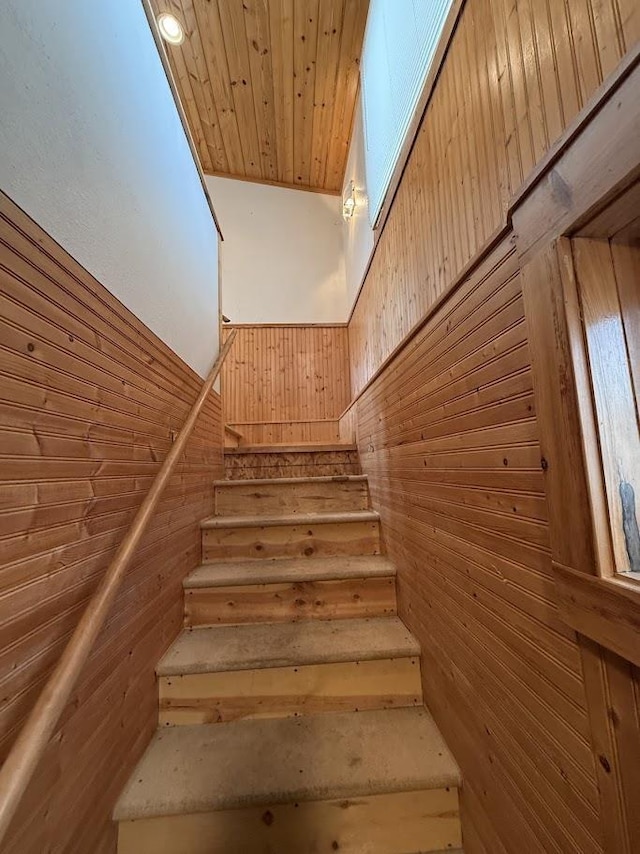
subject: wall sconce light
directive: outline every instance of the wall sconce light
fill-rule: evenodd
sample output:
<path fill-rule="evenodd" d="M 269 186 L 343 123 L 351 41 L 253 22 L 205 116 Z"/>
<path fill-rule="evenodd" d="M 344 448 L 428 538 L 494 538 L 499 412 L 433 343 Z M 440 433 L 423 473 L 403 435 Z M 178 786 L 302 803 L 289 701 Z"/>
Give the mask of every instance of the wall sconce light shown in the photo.
<path fill-rule="evenodd" d="M 343 197 L 343 217 L 346 222 L 353 217 L 356 205 L 354 180 L 350 180 L 346 194 Z"/>

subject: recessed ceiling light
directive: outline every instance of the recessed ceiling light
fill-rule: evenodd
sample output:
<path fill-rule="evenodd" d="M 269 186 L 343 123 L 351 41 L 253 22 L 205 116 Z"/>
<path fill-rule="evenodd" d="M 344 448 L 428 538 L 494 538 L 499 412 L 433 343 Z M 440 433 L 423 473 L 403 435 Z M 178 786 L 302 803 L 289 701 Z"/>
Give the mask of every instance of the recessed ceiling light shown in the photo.
<path fill-rule="evenodd" d="M 157 18 L 157 22 L 160 34 L 165 41 L 173 45 L 180 45 L 184 40 L 184 30 L 179 20 L 173 15 L 169 13 L 162 13 Z"/>

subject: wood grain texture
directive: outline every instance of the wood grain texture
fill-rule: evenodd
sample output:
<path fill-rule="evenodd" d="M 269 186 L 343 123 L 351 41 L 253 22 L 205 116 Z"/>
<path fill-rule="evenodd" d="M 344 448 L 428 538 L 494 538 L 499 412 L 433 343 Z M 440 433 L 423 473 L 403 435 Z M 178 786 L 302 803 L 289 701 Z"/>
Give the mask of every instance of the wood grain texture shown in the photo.
<path fill-rule="evenodd" d="M 373 506 L 380 511 L 388 553 L 398 567 L 398 607 L 401 617 L 419 639 L 425 660 L 424 697 L 474 792 L 468 814 L 478 851 L 513 851 L 597 854 L 603 852 L 598 787 L 592 752 L 580 650 L 575 636 L 557 614 L 551 560 L 544 474 L 539 444 L 520 271 L 511 240 L 507 238 L 437 311 L 366 390 L 357 403 L 358 439 L 363 470 L 369 477 Z"/>
<path fill-rule="evenodd" d="M 623 578 L 611 579 L 594 576 L 554 563 L 558 607 L 565 622 L 581 634 L 595 641 L 605 648 L 614 652 L 626 660 L 640 667 L 640 589 L 635 581 L 627 581 Z"/>
<path fill-rule="evenodd" d="M 341 192 L 358 86 L 358 72 L 368 0 L 246 0 L 242 3 L 223 0 L 151 0 L 155 12 L 169 11 L 182 22 L 186 37 L 181 47 L 167 46 L 170 63 L 205 172 L 300 188 L 336 192 Z"/>
<path fill-rule="evenodd" d="M 462 768 L 465 784 L 462 796 L 464 845 L 469 854 L 627 852 L 637 843 L 629 801 L 637 784 L 631 767 L 637 744 L 637 675 L 629 682 L 629 664 L 615 670 L 601 649 L 590 663 L 584 644 L 559 616 L 551 555 L 565 566 L 593 572 L 595 555 L 562 289 L 567 270 L 555 247 L 530 261 L 523 273 L 507 239 L 509 202 L 535 177 L 536 167 L 623 57 L 631 57 L 640 36 L 640 9 L 625 0 L 467 0 L 350 321 L 349 334 L 353 407 L 342 419 L 344 435 L 356 432 L 364 472 L 369 475 L 374 508 L 381 512 L 383 536 L 398 567 L 399 613 L 420 640 L 425 662 L 425 699 Z M 555 208 L 539 204 L 534 225 L 523 217 L 518 242 L 535 240 L 558 210 L 570 211 L 572 192 L 582 199 L 609 174 L 633 170 L 634 133 L 626 134 L 625 158 L 606 163 L 612 123 L 631 129 L 638 113 L 628 106 L 589 141 L 602 151 L 603 164 L 593 171 L 590 155 L 576 161 L 571 186 L 550 182 L 545 191 Z M 624 734 L 617 727 L 607 705 L 616 672 Z M 630 229 L 637 218 L 633 195 L 620 201 Z M 628 103 L 638 94 L 629 77 L 624 87 Z M 617 99 L 611 99 L 609 113 L 620 113 Z M 496 233 L 504 246 L 491 250 Z"/>
<path fill-rule="evenodd" d="M 422 705 L 419 658 L 401 658 L 315 664 L 160 677 L 159 686 L 160 724 L 183 725 L 214 723 L 232 720 L 307 715 L 338 711 L 353 711 Z"/>
<path fill-rule="evenodd" d="M 357 415 L 357 411 L 354 403 L 343 412 L 339 420 L 339 437 L 342 442 L 356 443 Z"/>
<path fill-rule="evenodd" d="M 226 479 L 231 480 L 273 478 L 355 475 L 361 473 L 357 450 L 331 451 L 309 451 L 286 451 L 267 453 L 227 453 L 224 458 Z"/>
<path fill-rule="evenodd" d="M 237 447 L 241 445 L 278 444 L 327 443 L 337 442 L 341 439 L 338 419 L 319 419 L 312 420 L 269 421 L 263 422 L 236 422 L 230 426 L 241 434 L 241 438 L 237 444 L 229 442 L 229 447 Z"/>
<path fill-rule="evenodd" d="M 185 590 L 185 625 L 189 626 L 265 622 L 294 622 L 304 619 L 347 619 L 396 615 L 395 577 L 390 576 L 370 578 L 248 585 L 210 588 L 194 588 Z"/>
<path fill-rule="evenodd" d="M 539 253 L 522 268 L 523 297 L 528 324 L 542 457 L 547 463 L 546 493 L 549 511 L 550 541 L 555 561 L 587 573 L 595 573 L 597 548 L 590 526 L 590 507 L 588 481 L 585 469 L 585 455 L 595 447 L 595 432 L 583 442 L 580 420 L 580 403 L 574 376 L 579 368 L 570 344 L 575 337 L 575 326 L 579 312 L 569 241 L 562 240 Z M 581 537 L 567 536 L 567 531 L 582 531 Z"/>
<path fill-rule="evenodd" d="M 597 773 L 600 785 L 605 850 L 614 854 L 633 854 L 640 846 L 640 818 L 635 797 L 640 781 L 640 668 L 586 638 L 580 638 L 585 683 L 589 701 L 589 711 Z"/>
<path fill-rule="evenodd" d="M 258 558 L 265 559 L 288 557 L 313 557 L 337 555 L 371 555 L 380 553 L 380 534 L 378 521 L 355 521 L 323 522 L 319 520 L 264 526 L 257 524 L 245 527 L 223 527 L 202 530 L 202 554 L 205 561 Z"/>
<path fill-rule="evenodd" d="M 223 516 L 238 515 L 270 515 L 321 512 L 336 512 L 354 510 L 366 510 L 370 507 L 367 483 L 365 479 L 351 480 L 347 478 L 337 478 L 318 481 L 289 481 L 285 480 L 260 483 L 216 483 L 215 494 L 215 514 Z"/>
<path fill-rule="evenodd" d="M 258 442 L 335 441 L 338 419 L 348 403 L 350 393 L 348 335 L 346 326 L 226 325 L 224 331 L 227 336 L 232 328 L 237 328 L 236 341 L 221 374 L 221 390 L 226 420 L 243 433 L 243 444 L 252 444 L 255 431 L 259 431 Z M 301 436 L 287 435 L 287 431 L 295 432 L 295 425 L 291 422 L 297 422 L 297 431 L 302 431 L 304 421 L 308 433 Z M 332 435 L 326 436 L 327 425 Z"/>
<path fill-rule="evenodd" d="M 640 822 L 632 804 L 638 784 L 637 772 L 640 731 L 638 708 L 639 585 L 611 576 L 621 559 L 621 550 L 616 548 L 616 510 L 605 490 L 619 470 L 627 478 L 626 467 L 635 465 L 637 402 L 634 398 L 633 355 L 637 329 L 633 320 L 636 297 L 626 298 L 637 291 L 636 263 L 637 235 L 626 204 L 628 191 L 587 224 L 589 238 L 559 238 L 533 255 L 526 249 L 523 277 L 529 297 L 526 301 L 532 350 L 542 357 L 533 360 L 535 396 L 541 434 L 546 437 L 548 460 L 547 492 L 551 514 L 550 536 L 557 602 L 563 619 L 578 632 L 593 752 L 599 788 L 601 830 L 606 854 L 631 854 L 640 846 Z M 625 144 L 624 124 L 611 128 L 603 109 L 590 129 L 592 138 L 603 133 L 602 122 L 615 142 Z M 581 150 L 571 148 L 566 157 L 575 173 Z M 626 415 L 625 424 L 618 425 L 609 405 L 613 402 Z M 624 525 L 631 546 L 636 526 Z M 622 447 L 613 451 L 621 459 L 612 464 L 612 447 L 620 441 Z M 605 178 L 601 199 L 612 198 Z M 559 508 L 563 500 L 571 510 L 565 513 Z M 619 247 L 609 238 L 620 233 Z M 614 169 L 607 176 L 615 184 Z M 632 547 L 622 560 L 635 554 Z M 552 501 L 560 513 L 552 512 Z"/>
<path fill-rule="evenodd" d="M 640 345 L 635 328 L 640 301 L 636 272 L 640 263 L 640 243 L 634 246 L 617 244 L 615 256 L 629 261 L 629 265 L 615 264 L 610 240 L 578 238 L 572 241 L 574 267 L 576 274 L 585 344 L 589 363 L 589 389 L 579 389 L 579 397 L 593 398 L 598 433 L 600 456 L 597 477 L 601 478 L 603 473 L 608 510 L 603 526 L 608 530 L 614 557 L 608 565 L 599 567 L 601 574 L 611 575 L 617 572 L 634 572 L 640 575 L 640 543 L 635 496 L 640 495 L 640 426 L 638 418 L 638 401 L 634 388 L 634 371 L 640 370 L 631 357 Z M 629 303 L 621 302 L 621 295 L 629 296 Z"/>
<path fill-rule="evenodd" d="M 338 851 L 354 854 L 365 850 L 371 854 L 402 854 L 408 851 L 461 854 L 457 790 L 453 789 L 433 789 L 423 791 L 387 794 L 336 801 L 318 801 L 287 805 L 276 804 L 217 812 L 122 822 L 119 827 L 118 854 L 228 854 L 232 851 L 260 854 L 264 852 Z"/>
<path fill-rule="evenodd" d="M 2 602 L 0 613 L 2 701 L 2 751 L 6 752 L 121 539 L 199 391 L 203 381 L 7 198 L 0 198 L 0 369 L 3 384 L 0 403 L 1 460 L 0 551 Z M 220 398 L 213 394 L 137 554 L 112 613 L 25 798 L 4 850 L 28 854 L 56 847 L 66 851 L 109 850 L 114 838 L 109 822 L 113 802 L 156 724 L 154 665 L 179 629 L 181 616 L 181 578 L 200 561 L 199 519 L 212 511 L 214 478 L 222 475 L 222 440 Z"/>
<path fill-rule="evenodd" d="M 399 187 L 349 324 L 352 394 L 359 392 L 394 348 L 398 346 L 505 220 L 510 198 L 518 191 L 534 168 L 625 53 L 629 52 L 640 39 L 640 11 L 632 0 L 467 0 Z"/>

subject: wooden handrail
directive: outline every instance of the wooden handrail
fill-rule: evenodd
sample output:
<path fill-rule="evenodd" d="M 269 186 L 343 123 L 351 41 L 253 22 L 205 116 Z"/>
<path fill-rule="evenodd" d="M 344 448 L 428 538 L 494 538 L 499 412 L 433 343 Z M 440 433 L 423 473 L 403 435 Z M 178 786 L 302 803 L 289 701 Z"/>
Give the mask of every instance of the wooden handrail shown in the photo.
<path fill-rule="evenodd" d="M 98 588 L 91 599 L 74 632 L 27 719 L 0 772 L 0 843 L 4 837 L 22 797 L 44 752 L 110 609 L 135 550 L 143 535 L 167 483 L 184 449 L 205 401 L 211 390 L 234 340 L 237 331 L 233 330 L 225 342 L 180 433 L 175 441 Z"/>

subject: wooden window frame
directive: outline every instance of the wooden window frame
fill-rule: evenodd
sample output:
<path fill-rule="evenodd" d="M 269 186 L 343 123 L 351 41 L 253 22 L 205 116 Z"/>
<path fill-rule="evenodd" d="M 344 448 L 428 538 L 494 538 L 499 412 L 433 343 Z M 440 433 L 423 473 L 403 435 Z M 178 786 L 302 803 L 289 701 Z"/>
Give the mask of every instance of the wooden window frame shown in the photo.
<path fill-rule="evenodd" d="M 608 504 L 603 474 L 600 443 L 572 239 L 608 239 L 619 230 L 640 192 L 640 105 L 637 93 L 640 86 L 640 45 L 627 56 L 614 76 L 608 80 L 545 159 L 510 208 L 523 277 L 523 290 L 530 336 L 543 460 L 548 465 L 547 478 L 552 559 L 560 615 L 574 630 L 640 667 L 640 582 L 615 572 Z"/>
<path fill-rule="evenodd" d="M 579 233 L 571 238 L 572 270 L 567 263 L 562 269 L 573 272 L 565 290 L 572 293 L 566 302 L 582 431 L 596 550 L 598 575 L 602 578 L 626 580 L 635 585 L 640 584 L 640 573 L 637 569 L 632 573 L 632 559 L 623 535 L 624 507 L 614 481 L 624 475 L 625 482 L 630 482 L 636 496 L 640 494 L 640 438 L 638 426 L 636 390 L 629 359 L 623 310 L 619 302 L 614 258 L 609 236 L 605 233 L 587 237 Z M 616 361 L 613 365 L 604 365 L 607 347 L 613 349 Z M 640 191 L 640 181 L 635 186 Z"/>

